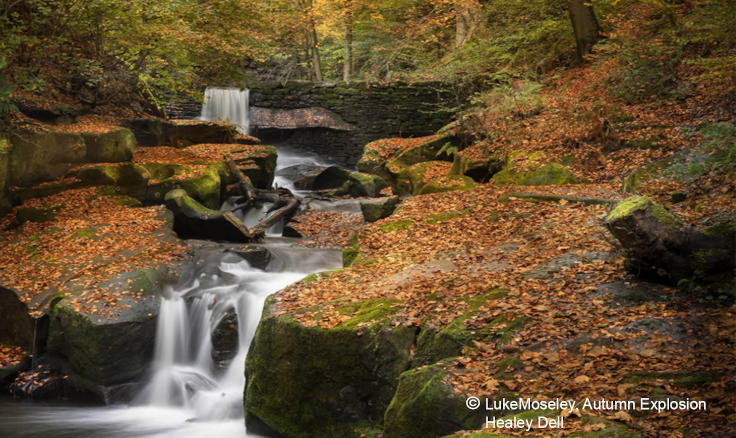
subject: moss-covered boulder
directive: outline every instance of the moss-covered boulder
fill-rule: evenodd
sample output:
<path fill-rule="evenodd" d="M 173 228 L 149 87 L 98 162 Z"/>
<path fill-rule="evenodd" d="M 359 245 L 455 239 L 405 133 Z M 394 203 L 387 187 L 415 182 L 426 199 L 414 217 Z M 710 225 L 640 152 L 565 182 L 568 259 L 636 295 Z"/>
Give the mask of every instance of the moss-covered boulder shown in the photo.
<path fill-rule="evenodd" d="M 136 140 L 134 134 L 128 129 L 122 128 L 117 130 L 104 133 L 83 133 L 82 136 L 85 142 L 87 148 L 85 161 L 91 163 L 111 163 L 131 161 L 133 156 L 136 145 Z"/>
<path fill-rule="evenodd" d="M 408 195 L 417 195 L 421 193 L 423 188 L 431 181 L 425 175 L 429 169 L 438 164 L 444 164 L 433 161 L 427 161 L 401 168 L 397 167 L 392 167 L 393 171 L 398 171 L 394 179 L 394 193 L 401 196 Z M 456 177 L 462 180 L 463 177 Z"/>
<path fill-rule="evenodd" d="M 287 315 L 271 317 L 272 300 L 267 305 L 251 346 L 246 363 L 247 388 L 245 394 L 246 426 L 263 423 L 279 433 L 292 438 L 361 436 L 353 430 L 369 428 L 380 428 L 384 414 L 395 392 L 399 376 L 408 368 L 411 348 L 415 335 L 414 329 L 402 327 L 391 328 L 386 316 L 395 311 L 390 300 L 378 299 L 338 306 L 333 309 L 341 316 L 341 324 L 327 328 L 304 326 Z M 314 309 L 317 314 L 327 309 Z"/>
<path fill-rule="evenodd" d="M 149 184 L 146 193 L 145 200 L 150 202 L 163 203 L 166 195 L 170 190 L 182 189 L 186 191 L 189 196 L 207 208 L 215 210 L 219 209 L 221 194 L 221 180 L 220 173 L 215 166 L 205 170 L 196 176 L 188 177 L 181 177 L 180 174 L 189 171 L 186 167 L 175 165 L 162 165 L 167 167 L 164 169 L 159 165 L 157 169 L 150 165 L 143 165 L 149 170 L 149 174 L 162 173 L 163 170 L 170 169 L 173 175 L 157 181 Z"/>
<path fill-rule="evenodd" d="M 334 192 L 334 195 L 339 196 L 349 195 L 355 198 L 366 197 L 372 198 L 379 197 L 381 192 L 384 188 L 388 187 L 388 183 L 379 176 L 358 172 L 351 173 L 349 178 L 339 189 Z"/>
<path fill-rule="evenodd" d="M 467 397 L 458 393 L 448 384 L 449 374 L 441 365 L 433 365 L 404 372 L 400 378 L 396 392 L 385 414 L 384 431 L 385 438 L 435 438 L 461 430 L 476 430 L 481 428 L 484 423 L 486 413 L 485 409 L 473 410 L 467 408 L 466 403 Z"/>
<path fill-rule="evenodd" d="M 110 293 L 127 291 L 139 296 L 130 306 L 120 306 L 120 314 L 115 314 L 103 305 L 92 303 L 80 305 L 77 297 L 85 291 L 81 285 L 55 304 L 50 313 L 48 351 L 62 358 L 71 367 L 66 371 L 73 376 L 76 384 L 95 394 L 102 395 L 104 387 L 138 380 L 142 378 L 152 358 L 156 331 L 156 321 L 161 298 L 161 289 L 164 283 L 174 281 L 165 265 L 158 265 L 151 268 L 124 273 L 109 280 L 100 286 L 110 288 Z"/>
<path fill-rule="evenodd" d="M 10 136 L 10 143 L 12 147 L 9 157 L 9 179 L 10 185 L 23 187 L 44 181 L 49 181 L 65 175 L 70 168 L 72 163 L 79 163 L 84 161 L 86 154 L 86 145 L 81 134 L 56 131 L 39 132 L 29 131 L 17 131 Z"/>
<path fill-rule="evenodd" d="M 366 222 L 374 222 L 380 219 L 390 216 L 395 210 L 402 200 L 397 196 L 393 196 L 391 197 L 376 199 L 364 200 L 360 202 L 360 207 Z"/>
<path fill-rule="evenodd" d="M 446 177 L 438 178 L 431 181 L 422 187 L 419 194 L 426 194 L 439 193 L 462 190 L 462 191 L 471 190 L 477 187 L 477 186 L 473 179 L 467 176 L 448 176 Z"/>
<path fill-rule="evenodd" d="M 141 165 L 130 163 L 125 164 L 88 167 L 80 169 L 77 173 L 77 177 L 86 185 L 96 185 L 113 186 L 116 193 L 129 196 L 138 199 L 145 199 L 148 188 L 148 183 L 151 178 L 151 174 L 147 168 Z"/>
<path fill-rule="evenodd" d="M 497 173 L 493 176 L 492 180 L 495 184 L 502 185 L 534 186 L 577 184 L 581 182 L 573 175 L 571 171 L 559 164 L 555 163 L 549 163 L 541 166 L 534 170 L 527 170 L 507 169 Z"/>

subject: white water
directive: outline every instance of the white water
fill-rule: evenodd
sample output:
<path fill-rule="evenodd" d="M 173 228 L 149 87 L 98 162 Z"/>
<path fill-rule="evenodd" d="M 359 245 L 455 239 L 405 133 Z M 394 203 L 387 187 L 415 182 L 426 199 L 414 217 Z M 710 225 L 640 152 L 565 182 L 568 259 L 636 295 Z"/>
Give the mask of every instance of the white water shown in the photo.
<path fill-rule="evenodd" d="M 236 124 L 239 132 L 246 135 L 250 134 L 249 103 L 249 89 L 207 87 L 205 91 L 202 113 L 200 117 L 201 120 L 216 121 L 226 121 Z"/>
<path fill-rule="evenodd" d="M 101 407 L 76 407 L 67 403 L 22 403 L 0 397 L 0 438 L 202 438 L 206 437 L 229 438 L 257 437 L 246 433 L 244 422 L 243 394 L 245 385 L 244 366 L 248 348 L 259 322 L 265 299 L 271 294 L 312 273 L 341 267 L 341 252 L 291 247 L 293 239 L 268 237 L 263 245 L 276 256 L 265 271 L 250 267 L 247 262 L 228 257 L 213 269 L 203 269 L 196 277 L 178 286 L 166 289 L 159 312 L 155 351 L 151 378 L 135 402 L 128 406 L 124 405 Z M 236 357 L 223 367 L 217 366 L 212 358 L 211 332 L 223 316 L 234 309 L 237 315 L 239 347 Z M 290 154 L 280 155 L 279 166 L 319 162 L 315 159 Z M 251 210 L 240 217 L 248 222 L 264 217 L 265 210 Z M 280 235 L 279 224 L 269 229 L 269 236 Z M 233 208 L 227 202 L 222 209 Z"/>

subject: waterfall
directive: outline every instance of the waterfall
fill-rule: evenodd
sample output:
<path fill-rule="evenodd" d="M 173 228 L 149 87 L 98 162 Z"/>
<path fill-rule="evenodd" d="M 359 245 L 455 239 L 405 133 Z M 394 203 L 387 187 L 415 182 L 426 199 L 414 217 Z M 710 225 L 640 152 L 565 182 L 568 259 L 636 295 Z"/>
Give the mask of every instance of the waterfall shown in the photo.
<path fill-rule="evenodd" d="M 249 108 L 249 91 L 248 89 L 207 87 L 205 91 L 204 101 L 201 114 L 200 119 L 211 121 L 226 121 L 236 124 L 239 132 L 243 134 L 248 135 L 250 131 Z"/>
<path fill-rule="evenodd" d="M 340 252 L 306 250 L 276 246 L 270 250 L 276 258 L 267 271 L 251 267 L 248 262 L 236 256 L 223 258 L 214 270 L 208 269 L 196 275 L 196 279 L 189 284 L 167 289 L 162 300 L 158 321 L 152 378 L 139 398 L 138 403 L 159 408 L 186 409 L 198 422 L 243 419 L 244 362 L 250 343 L 255 333 L 266 297 L 313 272 L 333 268 L 340 263 Z M 211 337 L 221 320 L 234 310 L 237 317 L 238 350 L 236 356 L 225 364 L 214 362 Z"/>

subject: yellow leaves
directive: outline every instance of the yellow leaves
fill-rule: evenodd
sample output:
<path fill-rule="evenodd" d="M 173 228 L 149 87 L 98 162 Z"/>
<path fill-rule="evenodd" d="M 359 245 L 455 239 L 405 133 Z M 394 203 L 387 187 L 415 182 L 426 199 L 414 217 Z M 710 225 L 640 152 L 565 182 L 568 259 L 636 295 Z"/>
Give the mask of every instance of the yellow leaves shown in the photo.
<path fill-rule="evenodd" d="M 623 411 L 619 411 L 614 414 L 614 418 L 617 420 L 624 422 L 631 422 L 632 420 L 632 416 L 627 413 Z"/>
<path fill-rule="evenodd" d="M 572 381 L 576 384 L 581 385 L 585 385 L 589 383 L 590 382 L 590 378 L 584 375 L 582 375 L 577 377 Z"/>

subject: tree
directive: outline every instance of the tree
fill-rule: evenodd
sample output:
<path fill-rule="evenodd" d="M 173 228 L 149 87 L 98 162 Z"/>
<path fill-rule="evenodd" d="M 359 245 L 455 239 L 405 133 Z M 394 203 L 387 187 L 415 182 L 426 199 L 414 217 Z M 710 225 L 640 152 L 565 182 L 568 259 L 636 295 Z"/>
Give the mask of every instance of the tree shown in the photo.
<path fill-rule="evenodd" d="M 476 0 L 457 0 L 455 5 L 456 21 L 456 28 L 454 48 L 461 48 L 472 36 L 482 21 L 481 4 Z"/>
<path fill-rule="evenodd" d="M 591 49 L 597 42 L 600 36 L 600 29 L 598 21 L 595 14 L 591 0 L 570 0 L 568 4 L 568 11 L 573 27 L 576 44 L 576 55 L 578 62 L 583 62 L 585 56 L 591 53 Z"/>
<path fill-rule="evenodd" d="M 352 72 L 352 55 L 353 33 L 353 2 L 350 0 L 345 0 L 344 21 L 345 32 L 344 37 L 344 56 L 343 79 L 344 82 L 349 82 Z"/>

